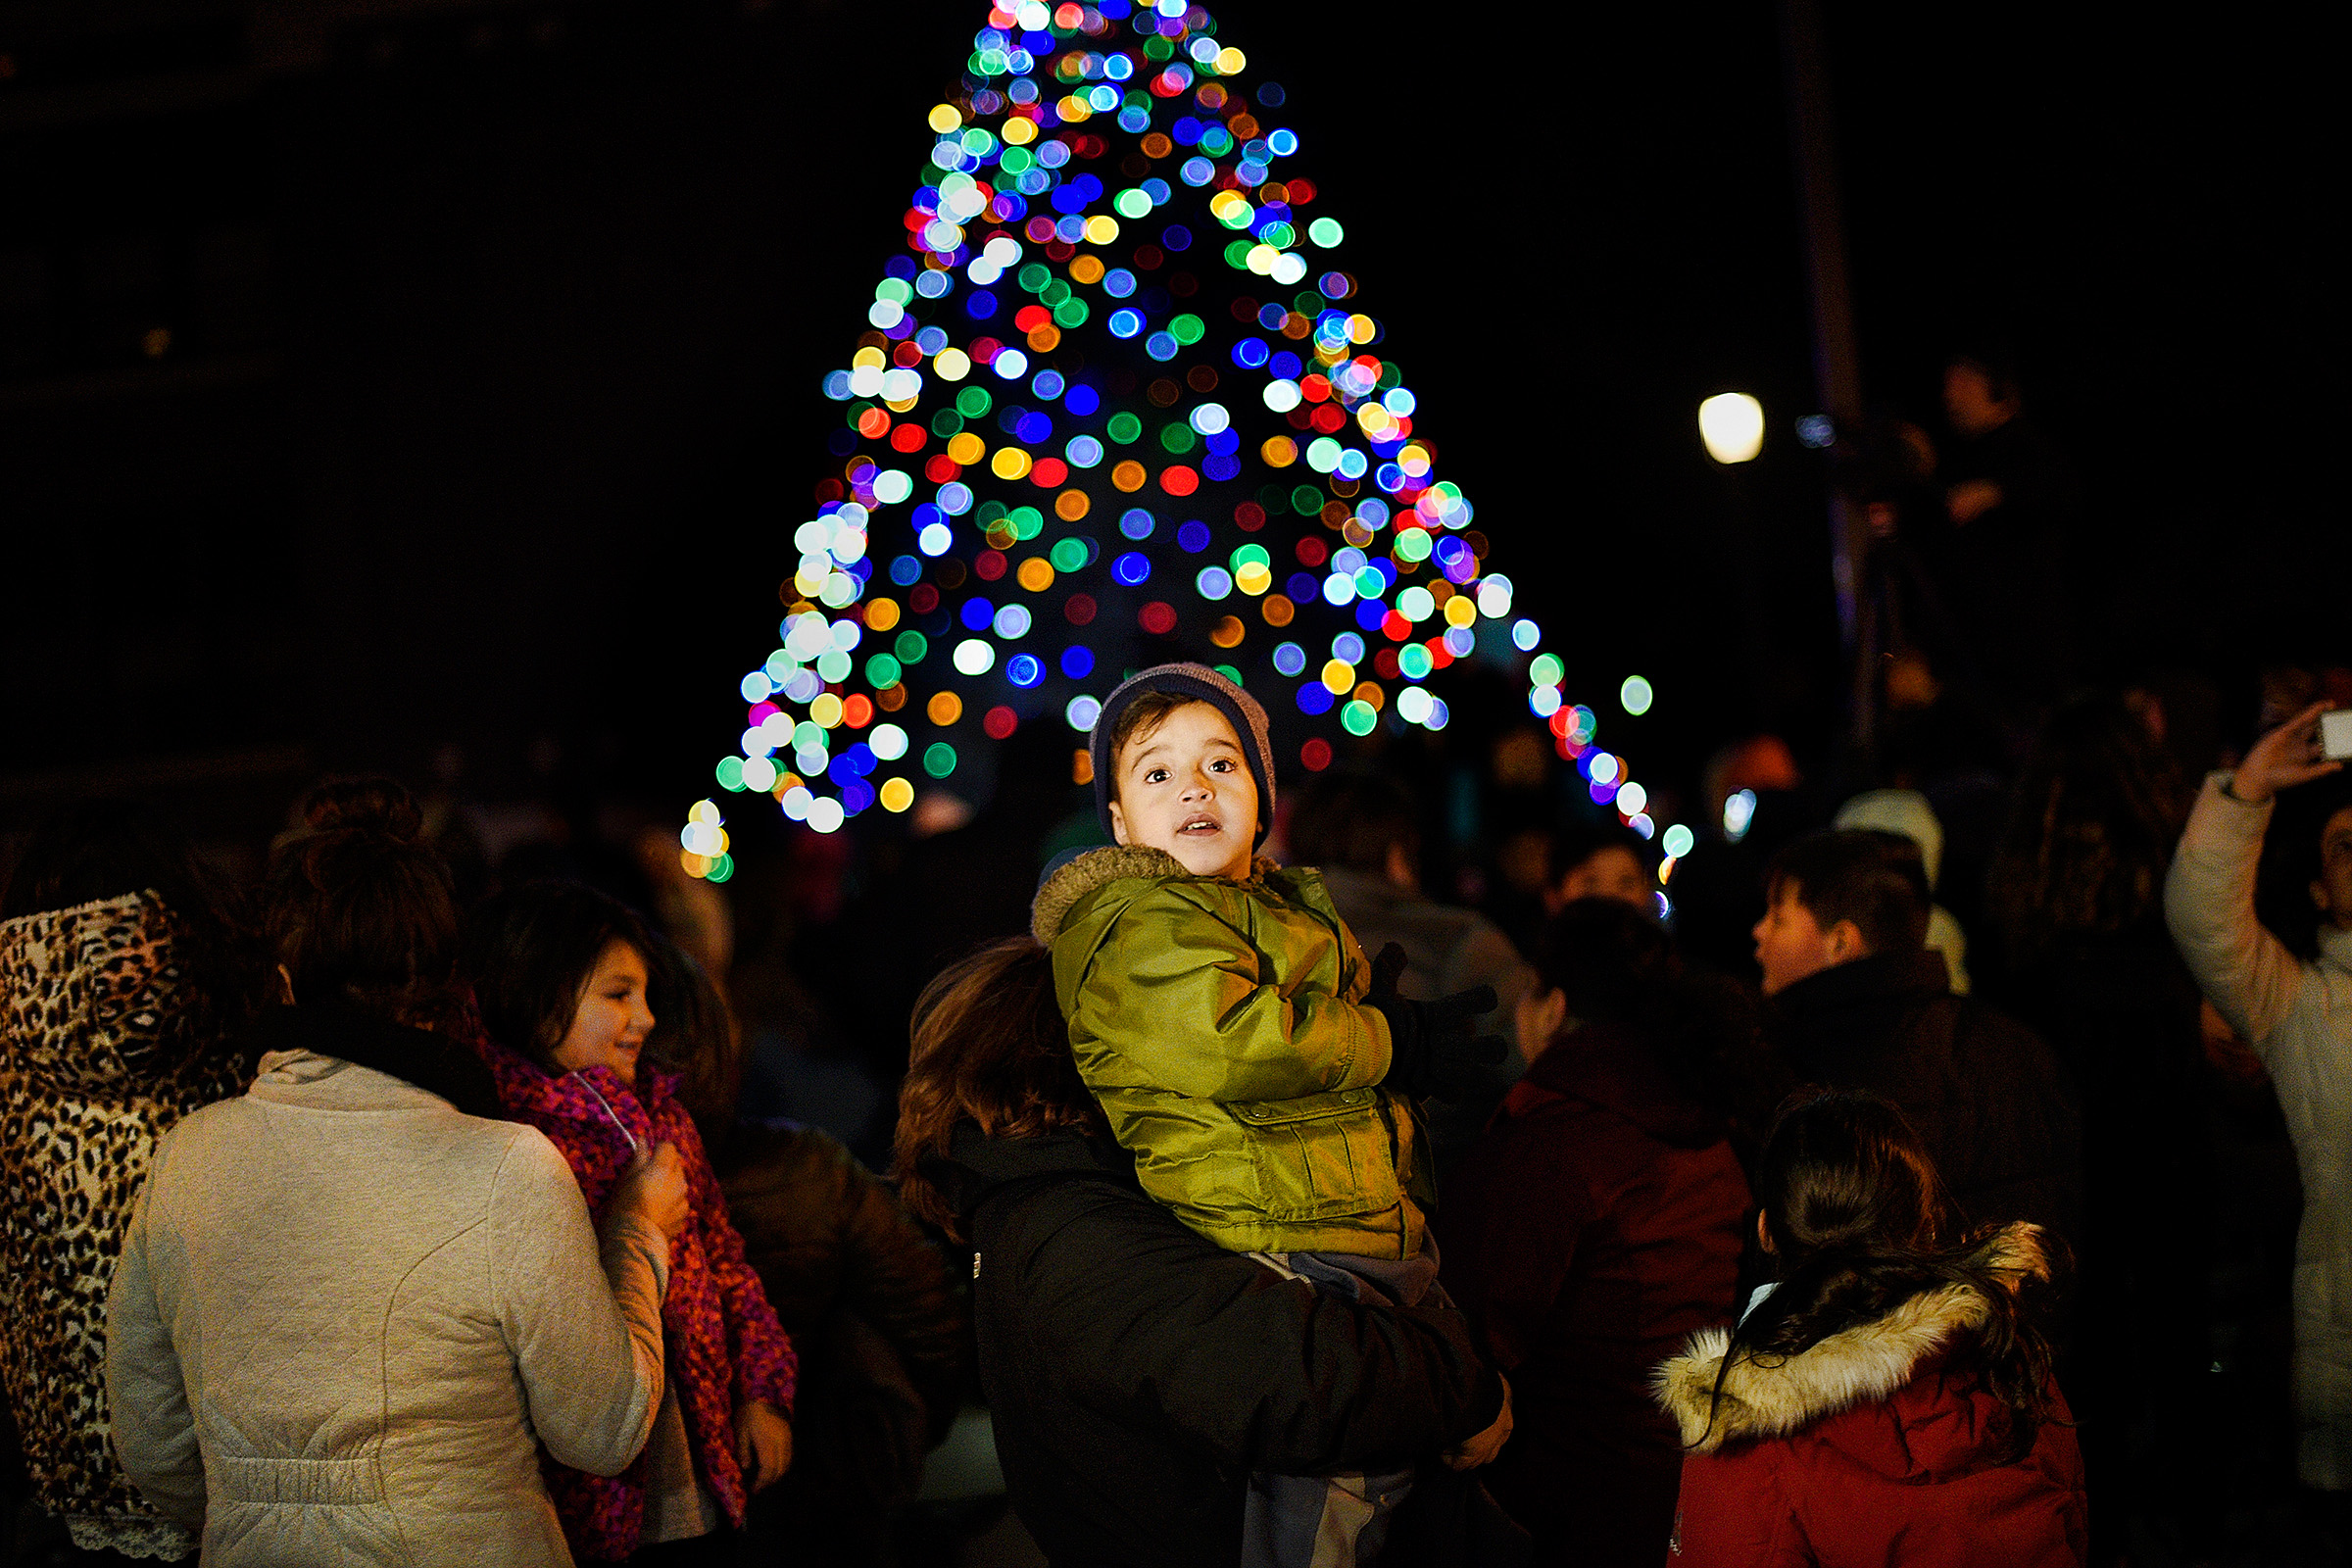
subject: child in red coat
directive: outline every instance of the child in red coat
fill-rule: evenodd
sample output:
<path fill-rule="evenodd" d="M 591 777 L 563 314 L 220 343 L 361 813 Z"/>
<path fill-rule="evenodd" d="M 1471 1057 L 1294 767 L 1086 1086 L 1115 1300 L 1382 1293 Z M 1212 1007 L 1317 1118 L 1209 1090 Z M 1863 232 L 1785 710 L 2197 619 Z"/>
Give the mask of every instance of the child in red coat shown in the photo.
<path fill-rule="evenodd" d="M 1759 1240 L 1776 1264 L 1777 1280 L 1754 1294 L 1737 1329 L 1695 1335 L 1685 1354 L 1660 1366 L 1655 1386 L 1686 1446 L 1673 1561 L 1696 1568 L 1948 1568 L 1995 1562 L 2020 1568 L 2075 1568 L 2086 1559 L 2087 1516 L 2080 1449 L 2042 1340 L 2022 1314 L 2019 1292 L 2049 1277 L 2037 1227 L 2017 1223 L 1957 1248 L 1942 1245 L 1945 1209 L 1933 1165 L 1893 1104 L 1867 1092 L 1810 1092 L 1782 1110 L 1758 1167 Z"/>
<path fill-rule="evenodd" d="M 502 893 L 476 913 L 466 944 L 466 967 L 489 1038 L 474 1043 L 495 1077 L 505 1115 L 545 1132 L 569 1162 L 592 1214 L 599 1215 L 634 1153 L 673 1147 L 687 1178 L 693 1217 L 674 1242 L 662 1313 L 667 1386 L 654 1431 L 636 1464 L 617 1478 L 593 1476 L 542 1459 L 564 1532 L 578 1557 L 617 1562 L 659 1545 L 663 1564 L 719 1558 L 726 1530 L 742 1528 L 750 1495 L 778 1480 L 790 1464 L 797 1356 L 728 1218 L 717 1179 L 679 1093 L 680 1077 L 645 1057 L 658 1014 L 689 1007 L 692 999 L 655 995 L 651 959 L 660 941 L 625 906 L 578 884 L 539 883 Z"/>

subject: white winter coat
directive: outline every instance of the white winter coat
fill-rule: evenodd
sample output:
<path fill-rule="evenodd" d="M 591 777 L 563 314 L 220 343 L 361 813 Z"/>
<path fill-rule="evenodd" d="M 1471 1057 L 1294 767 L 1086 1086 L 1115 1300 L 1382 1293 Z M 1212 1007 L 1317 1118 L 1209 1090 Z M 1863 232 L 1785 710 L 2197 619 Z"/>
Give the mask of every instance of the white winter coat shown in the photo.
<path fill-rule="evenodd" d="M 2166 911 L 2175 939 L 2207 998 L 2262 1057 L 2274 1081 L 2297 1155 L 2305 1199 L 2293 1271 L 2294 1389 L 2299 1427 L 2298 1471 L 2305 1485 L 2335 1491 L 2352 1489 L 2352 931 L 2324 925 L 2318 961 L 2301 962 L 2256 920 L 2254 899 L 2257 864 L 2272 804 L 2249 805 L 2223 792 L 2218 773 L 2207 781 L 2190 818 L 2166 887 Z"/>
<path fill-rule="evenodd" d="M 627 1467 L 644 1445 L 662 1397 L 661 1307 L 669 1249 L 656 1228 L 631 1215 L 609 1226 L 601 1248 L 571 1171 L 544 1135 L 523 1125 L 473 1118 L 402 1080 L 307 1051 L 267 1054 L 249 1094 L 194 1112 L 162 1142 L 124 1242 L 109 1308 L 108 1380 L 118 1451 L 132 1481 L 165 1512 L 201 1527 L 205 1565 L 567 1565 L 572 1561 L 539 1474 L 538 1444 L 567 1465 L 610 1475 Z"/>

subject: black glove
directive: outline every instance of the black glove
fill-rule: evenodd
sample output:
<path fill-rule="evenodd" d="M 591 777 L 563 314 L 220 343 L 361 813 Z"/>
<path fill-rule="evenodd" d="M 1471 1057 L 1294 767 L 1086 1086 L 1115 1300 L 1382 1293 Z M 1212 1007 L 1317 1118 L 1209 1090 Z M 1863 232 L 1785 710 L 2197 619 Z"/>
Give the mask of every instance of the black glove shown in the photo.
<path fill-rule="evenodd" d="M 1396 995 L 1396 975 L 1402 969 L 1402 949 L 1391 943 L 1374 962 L 1373 987 L 1365 1001 L 1383 1012 L 1391 1027 L 1394 1058 L 1385 1085 L 1415 1100 L 1432 1095 L 1450 1101 L 1478 1084 L 1479 1069 L 1500 1063 L 1507 1054 L 1507 1043 L 1498 1036 L 1472 1037 L 1477 1018 L 1497 1006 L 1497 997 L 1492 986 L 1482 986 L 1429 1002 L 1409 1001 Z"/>

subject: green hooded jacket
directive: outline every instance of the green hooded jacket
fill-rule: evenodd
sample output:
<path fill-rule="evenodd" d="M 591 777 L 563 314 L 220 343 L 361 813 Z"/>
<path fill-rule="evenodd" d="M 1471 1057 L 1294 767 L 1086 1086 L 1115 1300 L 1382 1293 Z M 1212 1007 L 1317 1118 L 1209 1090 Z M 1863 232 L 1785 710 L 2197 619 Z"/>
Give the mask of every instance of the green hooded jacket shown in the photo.
<path fill-rule="evenodd" d="M 1118 1143 L 1134 1154 L 1143 1188 L 1203 1236 L 1234 1251 L 1317 1250 L 1398 1259 L 1416 1255 L 1425 1239 L 1415 1172 L 1416 1125 L 1410 1103 L 1380 1086 L 1392 1064 L 1388 1021 L 1365 1002 L 1371 967 L 1312 869 L 1283 869 L 1261 858 L 1247 883 L 1193 875 L 1162 850 L 1132 846 L 1091 851 L 1059 869 L 1041 887 L 1032 910 L 1035 936 L 1052 950 L 1056 992 L 1081 1075 L 1102 1105 Z"/>

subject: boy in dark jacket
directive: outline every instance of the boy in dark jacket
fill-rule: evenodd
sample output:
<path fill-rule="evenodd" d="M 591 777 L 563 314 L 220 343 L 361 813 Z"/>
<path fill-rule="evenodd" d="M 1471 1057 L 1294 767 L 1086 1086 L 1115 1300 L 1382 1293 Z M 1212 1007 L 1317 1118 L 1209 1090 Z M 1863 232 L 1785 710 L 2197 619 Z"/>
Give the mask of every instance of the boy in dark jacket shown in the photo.
<path fill-rule="evenodd" d="M 1771 1039 L 1800 1077 L 1840 1088 L 1872 1090 L 1894 1102 L 1924 1141 L 1957 1206 L 1971 1225 L 2030 1220 L 2068 1238 L 2078 1233 L 2082 1182 L 2079 1120 L 2063 1068 L 2042 1039 L 1982 1002 L 1951 996 L 1945 960 L 1923 944 L 1929 915 L 1925 874 L 1916 846 L 1894 835 L 1864 830 L 1819 833 L 1790 845 L 1775 858 L 1767 877 L 1768 912 L 1754 929 Z"/>

